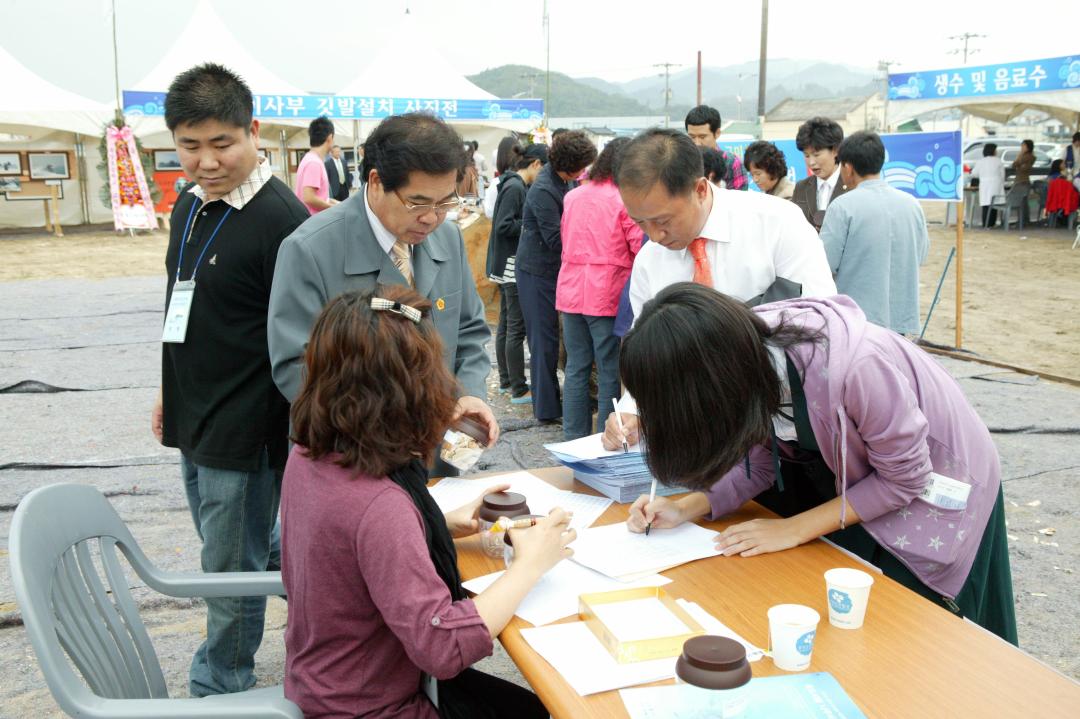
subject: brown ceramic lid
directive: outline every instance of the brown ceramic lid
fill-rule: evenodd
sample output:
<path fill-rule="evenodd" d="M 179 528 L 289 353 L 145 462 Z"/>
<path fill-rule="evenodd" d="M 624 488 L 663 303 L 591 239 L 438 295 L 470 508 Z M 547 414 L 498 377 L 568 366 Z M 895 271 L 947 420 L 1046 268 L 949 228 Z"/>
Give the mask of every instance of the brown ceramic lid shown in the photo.
<path fill-rule="evenodd" d="M 530 513 L 524 495 L 512 492 L 496 492 L 485 495 L 479 513 L 479 519 L 492 523 L 501 517 L 513 518 Z"/>
<path fill-rule="evenodd" d="M 528 514 L 524 515 L 521 515 L 514 517 L 515 520 L 532 518 L 538 520 L 543 518 L 543 515 Z M 506 545 L 513 546 L 510 532 L 506 532 L 504 541 Z"/>
<path fill-rule="evenodd" d="M 454 429 L 467 435 L 479 443 L 481 447 L 486 447 L 488 438 L 488 430 L 487 426 L 473 419 L 466 415 L 463 415 L 456 420 L 453 426 Z"/>
<path fill-rule="evenodd" d="M 746 655 L 745 648 L 738 642 L 730 638 L 708 635 L 691 638 L 684 643 L 682 655 L 678 659 L 676 665 L 676 674 L 685 682 L 702 688 L 719 690 L 737 688 L 750 681 L 752 674 Z"/>

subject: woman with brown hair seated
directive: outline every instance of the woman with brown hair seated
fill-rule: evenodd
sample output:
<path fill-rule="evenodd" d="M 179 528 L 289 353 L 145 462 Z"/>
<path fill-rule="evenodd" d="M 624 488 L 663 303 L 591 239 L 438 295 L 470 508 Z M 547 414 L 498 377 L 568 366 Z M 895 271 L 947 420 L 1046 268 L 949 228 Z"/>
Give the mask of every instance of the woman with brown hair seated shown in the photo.
<path fill-rule="evenodd" d="M 476 533 L 481 495 L 508 487 L 490 487 L 469 504 L 443 515 L 428 491 L 426 464 L 453 418 L 457 386 L 442 359 L 442 344 L 430 317 L 431 303 L 408 287 L 378 287 L 375 293 L 347 292 L 330 301 L 315 323 L 306 352 L 304 387 L 292 407 L 293 447 L 285 472 L 281 501 L 283 579 L 289 599 L 285 693 L 309 717 L 495 717 L 511 710 L 516 717 L 547 717 L 547 711 L 533 693 L 469 667 L 492 652 L 492 639 L 505 627 L 523 597 L 547 570 L 573 552 L 566 547 L 575 537 L 566 513 L 558 509 L 528 530 L 514 530 L 515 562 L 495 584 L 472 600 L 461 587 L 453 538 Z"/>

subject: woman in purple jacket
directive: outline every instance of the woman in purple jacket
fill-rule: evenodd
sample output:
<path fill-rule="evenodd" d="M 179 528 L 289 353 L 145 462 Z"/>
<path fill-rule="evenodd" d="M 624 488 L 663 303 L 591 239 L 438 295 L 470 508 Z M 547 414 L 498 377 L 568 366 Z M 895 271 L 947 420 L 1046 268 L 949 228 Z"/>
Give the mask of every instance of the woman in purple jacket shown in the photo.
<path fill-rule="evenodd" d="M 870 324 L 849 297 L 803 298 L 751 308 L 699 284 L 680 283 L 667 288 L 650 301 L 623 342 L 620 368 L 626 388 L 636 399 L 650 467 L 661 482 L 699 490 L 676 500 L 639 498 L 632 506 L 628 524 L 631 531 L 668 527 L 703 517 L 719 518 L 753 498 L 781 516 L 733 525 L 718 535 L 717 545 L 725 556 L 749 556 L 788 549 L 824 536 L 881 568 L 886 575 L 958 615 L 966 617 L 1015 644 L 1017 640 L 998 455 L 988 431 L 955 382 L 938 363 L 900 335 Z"/>
<path fill-rule="evenodd" d="M 451 421 L 459 388 L 442 359 L 442 345 L 431 317 L 431 302 L 408 287 L 379 287 L 378 294 L 346 292 L 331 301 L 316 320 L 306 352 L 305 385 L 291 408 L 294 446 L 285 469 L 281 504 L 283 580 L 289 601 L 286 653 L 285 696 L 297 704 L 308 719 L 469 719 L 549 716 L 539 699 L 529 691 L 469 667 L 492 652 L 492 639 L 502 631 L 525 594 L 548 569 L 573 552 L 565 546 L 576 537 L 563 510 L 557 509 L 530 529 L 513 531 L 515 560 L 500 580 L 471 600 L 462 589 L 453 539 L 477 532 L 480 498 L 444 515 L 427 489 L 426 463 Z M 506 490 L 504 483 L 486 491 Z"/>

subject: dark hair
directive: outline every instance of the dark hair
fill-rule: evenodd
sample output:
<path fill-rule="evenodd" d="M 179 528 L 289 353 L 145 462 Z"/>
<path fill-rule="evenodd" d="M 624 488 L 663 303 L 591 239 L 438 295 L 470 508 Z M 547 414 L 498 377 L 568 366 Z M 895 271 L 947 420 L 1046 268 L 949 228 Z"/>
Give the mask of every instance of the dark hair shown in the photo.
<path fill-rule="evenodd" d="M 328 138 L 334 134 L 335 129 L 332 121 L 323 115 L 312 120 L 308 127 L 309 145 L 313 148 L 318 147 L 325 143 Z"/>
<path fill-rule="evenodd" d="M 442 358 L 442 342 L 430 316 L 431 302 L 406 286 L 379 286 L 373 291 L 348 291 L 331 300 L 316 319 L 305 354 L 305 377 L 303 386 L 291 409 L 292 441 L 302 446 L 314 461 L 335 452 L 342 455 L 336 464 L 379 478 L 419 457 L 428 460 L 452 420 L 458 386 Z M 424 314 L 420 324 L 390 310 L 374 311 L 370 305 L 373 295 L 416 308 Z"/>
<path fill-rule="evenodd" d="M 621 187 L 627 187 L 633 190 L 648 192 L 660 181 L 671 196 L 687 194 L 699 179 L 705 175 L 701 151 L 685 133 L 673 129 L 651 128 L 638 134 L 624 150 L 616 172 L 616 183 Z"/>
<path fill-rule="evenodd" d="M 471 140 L 469 143 L 473 152 L 474 152 L 478 151 L 479 147 L 479 143 L 475 140 Z"/>
<path fill-rule="evenodd" d="M 716 109 L 706 105 L 700 105 L 691 109 L 684 119 L 684 129 L 688 129 L 689 125 L 708 125 L 711 132 L 715 133 L 721 126 L 721 115 Z"/>
<path fill-rule="evenodd" d="M 856 174 L 862 177 L 879 174 L 885 162 L 885 149 L 878 133 L 867 131 L 859 131 L 844 139 L 839 148 L 837 155 L 837 162 L 841 164 L 846 163 L 851 165 Z"/>
<path fill-rule="evenodd" d="M 557 141 L 554 141 L 549 151 L 549 162 L 554 172 L 577 173 L 584 169 L 597 158 L 597 149 L 582 130 L 568 130 L 559 135 Z"/>
<path fill-rule="evenodd" d="M 512 168 L 511 163 L 514 158 L 513 148 L 518 145 L 518 139 L 514 136 L 508 136 L 501 139 L 497 147 L 496 158 L 496 174 L 501 174 Z"/>
<path fill-rule="evenodd" d="M 1080 132 L 1075 132 L 1072 137 L 1072 141 L 1075 142 L 1080 142 Z"/>
<path fill-rule="evenodd" d="M 995 154 L 997 150 L 997 143 L 986 143 L 983 148 L 983 157 L 991 156 Z"/>
<path fill-rule="evenodd" d="M 828 118 L 819 116 L 812 118 L 800 125 L 796 137 L 796 146 L 799 151 L 804 152 L 808 149 L 812 150 L 835 149 L 839 147 L 844 138 L 843 128 L 836 122 Z"/>
<path fill-rule="evenodd" d="M 782 323 L 774 329 L 741 302 L 697 283 L 684 282 L 670 285 L 646 303 L 632 330 L 624 337 L 620 355 L 620 373 L 626 389 L 636 400 L 649 468 L 661 483 L 705 491 L 744 458 L 752 446 L 771 438 L 773 417 L 781 407 L 781 384 L 766 345 L 785 347 L 822 338 L 820 333 Z"/>
<path fill-rule="evenodd" d="M 589 179 L 594 182 L 607 181 L 613 181 L 615 170 L 626 147 L 630 142 L 630 137 L 617 137 L 607 143 L 592 166 L 589 173 Z"/>
<path fill-rule="evenodd" d="M 744 154 L 744 165 L 749 169 L 751 164 L 777 180 L 786 177 L 788 168 L 783 153 L 773 143 L 765 141 L 756 141 L 747 147 Z"/>
<path fill-rule="evenodd" d="M 722 181 L 727 175 L 727 164 L 722 154 L 719 150 L 712 148 L 705 148 L 699 147 L 702 156 L 704 176 L 715 182 Z"/>
<path fill-rule="evenodd" d="M 1029 152 L 1034 152 L 1035 146 L 1033 140 L 1029 139 L 1026 139 L 1021 142 L 1021 146 L 1026 146 Z"/>
<path fill-rule="evenodd" d="M 1056 159 L 1051 162 L 1050 169 L 1050 174 L 1061 174 L 1064 161 L 1061 159 Z"/>
<path fill-rule="evenodd" d="M 551 134 L 552 144 L 554 144 L 555 138 L 567 132 L 569 132 L 568 128 L 560 127 L 553 130 Z"/>
<path fill-rule="evenodd" d="M 527 168 L 535 162 L 539 160 L 542 166 L 548 164 L 548 149 L 546 145 L 538 143 L 534 143 L 526 146 L 518 145 L 513 148 L 514 158 L 512 164 L 514 170 L 522 170 Z"/>
<path fill-rule="evenodd" d="M 168 89 L 165 100 L 165 120 L 167 128 L 173 133 L 179 125 L 196 125 L 208 120 L 214 120 L 233 127 L 243 127 L 246 133 L 252 124 L 253 110 L 253 96 L 247 84 L 236 74 L 219 64 L 205 63 L 191 68 L 177 75 Z"/>
<path fill-rule="evenodd" d="M 416 171 L 431 175 L 439 175 L 455 172 L 458 183 L 463 177 L 467 159 L 462 140 L 456 131 L 439 118 L 423 113 L 410 113 L 388 117 L 381 121 L 364 143 L 363 180 L 367 182 L 372 169 L 376 170 L 386 190 L 392 191 L 407 184 L 409 173 Z"/>

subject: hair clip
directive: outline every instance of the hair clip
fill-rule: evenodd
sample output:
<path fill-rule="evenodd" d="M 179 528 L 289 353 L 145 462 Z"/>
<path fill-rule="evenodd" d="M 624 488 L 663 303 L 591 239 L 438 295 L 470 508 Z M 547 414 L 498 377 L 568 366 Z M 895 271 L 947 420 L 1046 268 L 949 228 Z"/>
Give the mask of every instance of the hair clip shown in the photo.
<path fill-rule="evenodd" d="M 372 297 L 370 305 L 372 310 L 381 311 L 390 311 L 401 315 L 417 324 L 421 323 L 422 315 L 420 310 L 408 305 L 404 305 L 399 302 L 377 297 Z"/>

